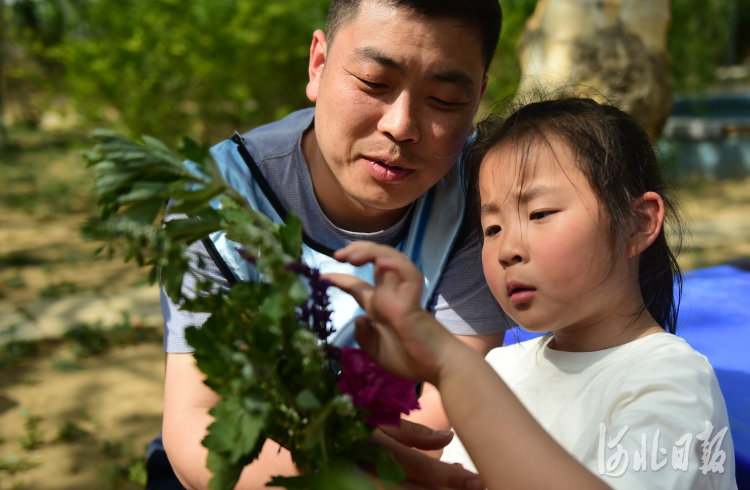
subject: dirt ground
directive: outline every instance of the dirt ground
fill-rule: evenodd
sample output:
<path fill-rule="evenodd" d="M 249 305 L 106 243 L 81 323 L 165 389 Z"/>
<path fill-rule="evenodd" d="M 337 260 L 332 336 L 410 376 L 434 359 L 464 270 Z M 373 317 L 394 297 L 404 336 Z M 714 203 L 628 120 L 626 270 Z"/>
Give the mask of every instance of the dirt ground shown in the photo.
<path fill-rule="evenodd" d="M 39 465 L 15 475 L 5 475 L 0 481 L 0 489 L 70 490 L 135 489 L 144 487 L 128 479 L 128 470 L 145 452 L 146 446 L 160 430 L 163 406 L 163 382 L 164 354 L 158 342 L 115 348 L 106 354 L 82 360 L 83 370 L 72 372 L 57 372 L 52 369 L 53 359 L 64 353 L 64 345 L 49 345 L 43 355 L 27 361 L 11 373 L 3 372 L 0 381 L 0 435 L 4 440 L 0 445 L 0 459 L 12 455 Z M 23 425 L 27 416 L 41 416 L 38 429 L 42 442 L 37 449 L 25 452 L 17 441 L 27 436 L 28 431 Z M 61 440 L 59 430 L 69 421 L 87 432 L 71 441 Z"/>
<path fill-rule="evenodd" d="M 149 441 L 160 431 L 162 409 L 164 354 L 158 341 L 118 347 L 80 361 L 84 369 L 65 373 L 52 369 L 56 359 L 70 355 L 65 344 L 52 341 L 40 345 L 40 354 L 21 360 L 17 367 L 0 371 L 0 465 L 7 466 L 0 474 L 0 489 L 76 490 L 143 487 L 128 479 L 141 480 L 143 471 L 137 465 Z M 75 294 L 112 294 L 146 284 L 146 271 L 118 260 L 95 260 L 92 254 L 98 245 L 80 241 L 78 229 L 85 219 L 96 210 L 91 191 L 93 179 L 77 153 L 89 144 L 80 131 L 71 133 L 10 133 L 18 147 L 0 155 L 0 307 L 23 309 L 24 305 L 43 297 L 52 300 Z M 715 265 L 739 256 L 750 256 L 750 179 L 712 183 L 693 179 L 678 186 L 690 232 L 678 261 L 687 269 Z M 34 416 L 42 417 L 37 425 L 42 442 L 37 449 L 25 450 L 17 440 L 29 437 L 25 422 Z M 70 441 L 60 440 L 59 429 L 70 421 L 86 432 Z M 19 459 L 35 466 L 11 475 L 7 468 L 20 469 Z"/>

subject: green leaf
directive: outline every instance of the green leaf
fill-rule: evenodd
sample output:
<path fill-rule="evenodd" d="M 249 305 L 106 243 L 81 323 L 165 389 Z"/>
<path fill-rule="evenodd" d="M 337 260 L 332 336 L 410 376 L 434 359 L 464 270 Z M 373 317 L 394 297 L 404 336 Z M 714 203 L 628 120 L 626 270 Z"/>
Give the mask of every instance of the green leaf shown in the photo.
<path fill-rule="evenodd" d="M 210 234 L 221 229 L 221 225 L 217 221 L 192 218 L 187 219 L 178 219 L 167 222 L 164 226 L 165 231 L 173 240 L 183 240 L 188 243 L 206 237 Z"/>
<path fill-rule="evenodd" d="M 275 322 L 277 322 L 287 314 L 288 310 L 285 304 L 283 296 L 280 291 L 276 291 L 266 297 L 260 307 L 260 311 Z"/>
<path fill-rule="evenodd" d="M 299 304 L 305 301 L 309 298 L 309 295 L 303 284 L 299 279 L 300 278 L 295 278 L 288 290 L 289 299 L 296 304 Z"/>
<path fill-rule="evenodd" d="M 302 408 L 308 410 L 313 410 L 317 409 L 321 407 L 321 403 L 312 391 L 308 389 L 305 389 L 298 393 L 295 399 L 296 403 Z"/>
<path fill-rule="evenodd" d="M 319 445 L 321 446 L 325 446 L 325 439 L 326 435 L 325 431 L 328 418 L 333 413 L 333 403 L 329 402 L 325 407 L 311 418 L 307 434 L 304 441 L 304 447 L 309 450 Z"/>
<path fill-rule="evenodd" d="M 376 490 L 375 485 L 362 473 L 353 469 L 336 468 L 320 471 L 317 473 L 293 477 L 275 477 L 265 486 L 274 487 L 282 487 L 292 490 Z"/>
<path fill-rule="evenodd" d="M 406 474 L 403 468 L 395 459 L 392 453 L 386 450 L 382 450 L 378 456 L 376 462 L 376 472 L 379 479 L 387 484 L 395 484 L 404 481 L 406 478 Z"/>
<path fill-rule="evenodd" d="M 208 427 L 209 432 L 203 441 L 203 445 L 210 450 L 225 454 L 231 464 L 236 464 L 242 457 L 250 454 L 260 441 L 259 437 L 265 426 L 265 420 L 266 414 L 265 410 L 254 412 L 247 410 L 239 400 L 235 398 L 221 400 L 210 410 L 210 414 L 215 417 L 215 421 Z"/>
<path fill-rule="evenodd" d="M 165 201 L 170 197 L 170 189 L 168 185 L 160 182 L 143 182 L 139 181 L 134 183 L 131 190 L 126 194 L 120 196 L 114 201 L 120 204 L 138 203 L 139 201 L 150 200 L 156 198 L 160 198 Z"/>
<path fill-rule="evenodd" d="M 202 166 L 203 162 L 209 157 L 209 145 L 205 144 L 201 144 L 186 136 L 183 137 L 178 146 L 178 153 L 184 158 Z"/>
<path fill-rule="evenodd" d="M 123 212 L 123 217 L 138 222 L 145 224 L 152 224 L 166 204 L 165 200 L 157 197 L 153 199 L 142 201 L 130 206 L 127 210 Z"/>
<path fill-rule="evenodd" d="M 209 451 L 207 458 L 207 468 L 211 471 L 213 475 L 209 482 L 209 488 L 212 490 L 233 490 L 240 477 L 242 471 L 246 465 L 251 463 L 254 458 L 247 457 L 242 459 L 237 463 L 233 463 L 223 455 L 215 452 Z"/>
<path fill-rule="evenodd" d="M 296 261 L 298 261 L 301 255 L 302 233 L 302 224 L 298 217 L 291 212 L 289 212 L 286 217 L 284 226 L 282 226 L 280 231 L 283 250 L 288 254 Z"/>

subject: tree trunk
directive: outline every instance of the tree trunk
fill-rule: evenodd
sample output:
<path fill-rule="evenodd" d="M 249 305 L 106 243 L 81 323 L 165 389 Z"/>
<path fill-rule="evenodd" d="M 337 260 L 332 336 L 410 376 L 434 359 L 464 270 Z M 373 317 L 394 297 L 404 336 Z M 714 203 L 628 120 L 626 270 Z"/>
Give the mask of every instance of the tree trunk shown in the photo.
<path fill-rule="evenodd" d="M 0 0 L 0 149 L 5 148 L 8 142 L 7 131 L 5 126 L 4 113 L 4 90 L 5 86 L 4 71 L 3 72 L 5 57 L 5 38 L 6 34 L 5 17 L 5 4 L 4 0 Z"/>
<path fill-rule="evenodd" d="M 539 0 L 534 13 L 528 21 L 517 50 L 517 54 L 523 77 L 520 91 L 560 89 L 565 93 L 585 94 L 614 103 L 640 121 L 652 137 L 658 137 L 671 112 L 671 89 L 668 79 L 668 66 L 666 54 L 666 34 L 671 18 L 671 0 Z"/>

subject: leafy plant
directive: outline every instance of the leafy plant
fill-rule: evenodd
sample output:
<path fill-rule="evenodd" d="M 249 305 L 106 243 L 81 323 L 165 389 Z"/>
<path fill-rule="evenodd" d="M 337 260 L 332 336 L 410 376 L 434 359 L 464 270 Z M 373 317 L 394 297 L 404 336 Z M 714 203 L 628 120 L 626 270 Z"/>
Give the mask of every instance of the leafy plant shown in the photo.
<path fill-rule="evenodd" d="M 233 489 L 243 468 L 257 457 L 267 437 L 289 450 L 302 476 L 292 478 L 275 478 L 270 484 L 290 488 L 374 488 L 358 468 L 375 467 L 381 479 L 391 483 L 403 478 L 403 472 L 388 451 L 370 441 L 374 426 L 367 421 L 391 417 L 417 404 L 413 388 L 407 380 L 385 380 L 385 373 L 372 363 L 362 372 L 351 373 L 339 358 L 350 354 L 325 343 L 331 333 L 325 281 L 301 262 L 301 222 L 290 212 L 284 224 L 276 224 L 253 209 L 224 180 L 205 147 L 185 138 L 179 148 L 187 163 L 157 140 L 144 136 L 142 145 L 109 131 L 98 130 L 92 134 L 101 143 L 85 155 L 95 173 L 101 216 L 88 222 L 81 231 L 85 238 L 106 241 L 102 251 L 124 250 L 125 259 L 151 266 L 150 280 L 160 278 L 167 295 L 184 310 L 212 313 L 201 329 L 189 328 L 185 334 L 208 386 L 222 398 L 209 412 L 215 418 L 203 443 L 209 450 L 207 465 L 214 475 L 209 484 L 213 490 Z M 259 281 L 237 283 L 230 290 L 217 290 L 208 282 L 198 282 L 196 295 L 187 298 L 182 291 L 182 279 L 188 268 L 187 245 L 217 231 L 224 232 L 259 275 Z M 407 388 L 390 397 L 398 406 L 381 415 L 357 406 L 340 387 L 357 386 L 356 375 L 384 385 L 404 384 Z M 171 212 L 188 214 L 188 219 L 161 222 L 166 200 L 172 200 Z M 343 367 L 346 383 L 340 383 L 339 373 Z"/>
<path fill-rule="evenodd" d="M 98 355 L 105 351 L 109 346 L 109 339 L 100 324 L 77 323 L 66 331 L 62 336 L 68 343 L 70 351 L 76 359 L 81 359 L 93 355 Z"/>
<path fill-rule="evenodd" d="M 70 442 L 75 441 L 88 432 L 72 421 L 69 421 L 59 427 L 58 432 L 58 438 L 63 441 Z"/>
<path fill-rule="evenodd" d="M 12 340 L 0 346 L 0 370 L 4 369 L 8 370 L 17 366 L 19 362 L 37 352 L 37 344 L 29 341 Z"/>
<path fill-rule="evenodd" d="M 15 290 L 24 288 L 26 285 L 20 273 L 16 273 L 16 274 L 5 281 L 5 285 L 9 288 Z"/>
<path fill-rule="evenodd" d="M 148 476 L 146 466 L 145 459 L 142 458 L 137 460 L 128 467 L 128 480 L 129 480 L 138 484 L 145 487 L 147 483 Z"/>
<path fill-rule="evenodd" d="M 25 411 L 21 414 L 24 418 L 24 428 L 26 432 L 25 436 L 18 439 L 17 442 L 24 450 L 29 451 L 36 449 L 42 445 L 44 441 L 39 431 L 38 425 L 42 418 L 38 416 Z"/>
<path fill-rule="evenodd" d="M 23 458 L 19 458 L 12 454 L 7 454 L 0 462 L 0 472 L 4 472 L 10 475 L 14 475 L 21 472 L 26 471 L 39 465 L 39 462 L 29 460 Z"/>
<path fill-rule="evenodd" d="M 106 439 L 102 444 L 102 454 L 103 454 L 109 457 L 115 458 L 123 456 L 127 456 L 128 452 L 124 445 L 120 442 L 113 442 Z"/>
<path fill-rule="evenodd" d="M 67 295 L 73 294 L 77 292 L 77 288 L 76 284 L 68 281 L 64 281 L 62 282 L 48 285 L 39 292 L 39 297 L 43 299 L 55 299 Z"/>
<path fill-rule="evenodd" d="M 53 362 L 52 369 L 57 372 L 72 372 L 79 371 L 85 369 L 83 365 L 73 360 L 64 357 L 54 358 Z"/>

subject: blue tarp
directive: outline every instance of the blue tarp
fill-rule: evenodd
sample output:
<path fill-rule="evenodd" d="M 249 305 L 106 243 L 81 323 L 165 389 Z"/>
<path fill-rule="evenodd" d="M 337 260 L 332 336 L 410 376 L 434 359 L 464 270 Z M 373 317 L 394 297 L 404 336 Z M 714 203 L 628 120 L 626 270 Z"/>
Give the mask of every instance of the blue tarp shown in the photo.
<path fill-rule="evenodd" d="M 726 265 L 691 271 L 684 274 L 684 285 L 679 317 L 677 334 L 685 339 L 694 349 L 707 357 L 715 371 L 725 399 L 729 415 L 731 434 L 734 442 L 737 473 L 737 484 L 740 489 L 750 489 L 750 272 Z M 522 341 L 539 336 L 519 329 L 505 335 L 506 345 L 517 342 L 516 336 Z"/>

